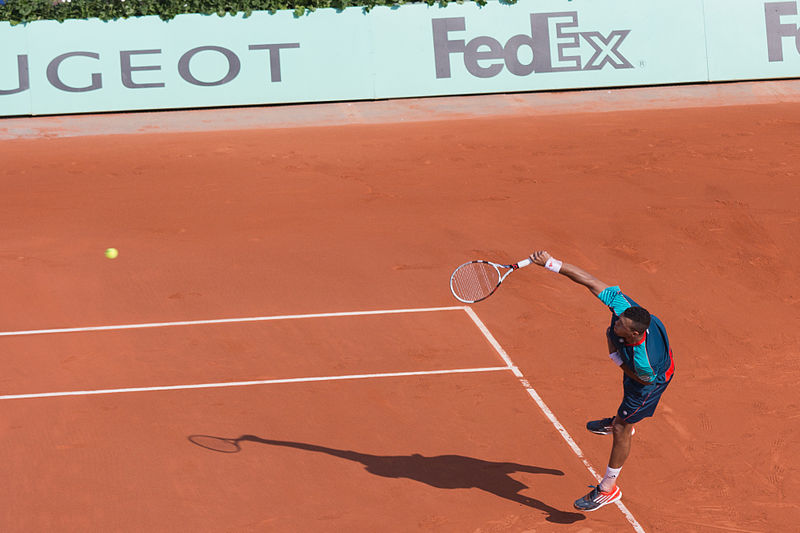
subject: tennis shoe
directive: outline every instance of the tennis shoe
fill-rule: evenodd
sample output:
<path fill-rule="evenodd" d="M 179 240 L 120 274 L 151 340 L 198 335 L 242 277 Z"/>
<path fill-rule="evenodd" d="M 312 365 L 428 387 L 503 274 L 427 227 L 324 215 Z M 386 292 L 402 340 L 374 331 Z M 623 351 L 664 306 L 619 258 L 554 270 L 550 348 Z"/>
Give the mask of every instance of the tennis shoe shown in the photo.
<path fill-rule="evenodd" d="M 612 417 L 593 421 L 587 422 L 586 426 L 587 430 L 591 432 L 596 434 L 603 435 L 611 434 L 613 431 L 613 422 L 614 418 Z M 635 434 L 635 428 L 632 428 L 631 435 Z"/>
<path fill-rule="evenodd" d="M 605 505 L 618 501 L 621 497 L 622 493 L 620 488 L 616 485 L 610 492 L 601 492 L 599 485 L 595 486 L 589 486 L 593 488 L 588 494 L 574 502 L 574 507 L 580 511 L 589 512 L 594 511 Z"/>
<path fill-rule="evenodd" d="M 612 433 L 613 429 L 613 423 L 614 417 L 597 420 L 587 422 L 586 427 L 590 432 L 601 435 L 606 435 Z"/>

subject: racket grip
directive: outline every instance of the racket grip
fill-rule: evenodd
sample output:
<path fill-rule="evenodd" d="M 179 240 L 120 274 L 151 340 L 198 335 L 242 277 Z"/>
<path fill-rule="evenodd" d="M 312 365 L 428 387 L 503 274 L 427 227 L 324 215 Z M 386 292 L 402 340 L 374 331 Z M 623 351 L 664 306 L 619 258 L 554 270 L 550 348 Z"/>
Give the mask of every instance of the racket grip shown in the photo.
<path fill-rule="evenodd" d="M 520 268 L 530 265 L 532 262 L 533 261 L 529 258 L 525 258 L 527 259 L 522 260 L 517 263 L 517 267 Z"/>

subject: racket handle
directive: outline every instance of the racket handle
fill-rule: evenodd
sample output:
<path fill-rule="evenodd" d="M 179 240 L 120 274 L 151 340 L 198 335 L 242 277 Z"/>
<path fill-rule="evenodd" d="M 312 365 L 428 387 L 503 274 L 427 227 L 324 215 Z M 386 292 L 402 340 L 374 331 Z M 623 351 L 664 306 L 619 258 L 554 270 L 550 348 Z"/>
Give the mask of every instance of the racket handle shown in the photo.
<path fill-rule="evenodd" d="M 527 259 L 522 260 L 517 263 L 517 268 L 520 268 L 525 267 L 531 264 L 532 262 L 533 261 L 529 258 L 525 258 Z"/>

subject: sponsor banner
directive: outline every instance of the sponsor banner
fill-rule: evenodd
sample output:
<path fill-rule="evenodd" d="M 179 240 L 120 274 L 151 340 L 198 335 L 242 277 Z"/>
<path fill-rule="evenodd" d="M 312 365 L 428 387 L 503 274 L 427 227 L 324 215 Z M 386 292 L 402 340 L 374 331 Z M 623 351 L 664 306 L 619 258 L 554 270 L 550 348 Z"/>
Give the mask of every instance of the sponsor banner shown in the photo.
<path fill-rule="evenodd" d="M 734 5 L 728 0 L 705 0 L 707 39 L 708 43 L 709 77 L 710 81 L 800 77 L 800 0 L 778 1 L 750 0 L 737 0 Z"/>
<path fill-rule="evenodd" d="M 373 98 L 373 76 L 365 52 L 370 48 L 368 26 L 360 10 L 353 9 L 338 13 L 333 10 L 323 10 L 308 17 L 295 18 L 290 10 L 276 13 L 257 12 L 248 17 L 184 15 L 167 22 L 151 17 L 105 22 L 97 20 L 56 22 L 44 21 L 22 26 L 1 26 L 0 69 L 0 115 L 77 113 L 82 112 L 200 107 Z M 26 65 L 18 69 L 17 57 Z M 5 43 L 13 43 L 13 52 Z M 26 98 L 34 103 L 23 105 Z"/>
<path fill-rule="evenodd" d="M 452 3 L 444 7 L 408 3 L 398 8 L 376 7 L 367 14 L 360 8 L 318 10 L 298 18 L 291 11 L 255 12 L 249 17 L 182 15 L 168 22 L 152 17 L 104 22 L 99 20 L 45 21 L 15 26 L 0 22 L 0 116 L 267 104 L 665 84 L 800 76 L 800 1 L 737 0 L 735 10 L 727 0 L 521 0 L 511 5 L 492 0 L 486 5 Z"/>
<path fill-rule="evenodd" d="M 7 23 L 0 22 L 0 116 L 9 115 L 27 115 L 32 114 L 32 100 L 29 77 L 29 57 L 28 34 L 25 28 L 21 26 L 12 27 Z"/>
<path fill-rule="evenodd" d="M 448 6 L 444 9 L 422 5 L 405 6 L 398 12 L 376 10 L 375 26 L 381 29 L 375 43 L 377 57 L 393 66 L 376 77 L 376 92 L 380 97 L 424 95 L 480 93 L 676 83 L 705 81 L 707 77 L 702 7 L 698 0 L 674 0 L 667 2 L 632 0 L 537 0 L 508 5 L 492 2 L 482 7 L 472 3 Z"/>

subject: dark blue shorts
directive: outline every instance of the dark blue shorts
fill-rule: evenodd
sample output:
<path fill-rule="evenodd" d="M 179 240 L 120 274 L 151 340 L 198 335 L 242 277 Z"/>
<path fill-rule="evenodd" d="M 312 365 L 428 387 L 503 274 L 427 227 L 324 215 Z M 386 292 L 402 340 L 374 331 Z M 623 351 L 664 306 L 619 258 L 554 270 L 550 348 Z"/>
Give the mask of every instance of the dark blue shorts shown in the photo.
<path fill-rule="evenodd" d="M 631 424 L 638 422 L 647 417 L 653 416 L 658 403 L 663 393 L 671 381 L 663 384 L 645 385 L 640 384 L 625 375 L 623 381 L 624 394 L 622 402 L 617 413 L 617 417 L 624 422 Z"/>

